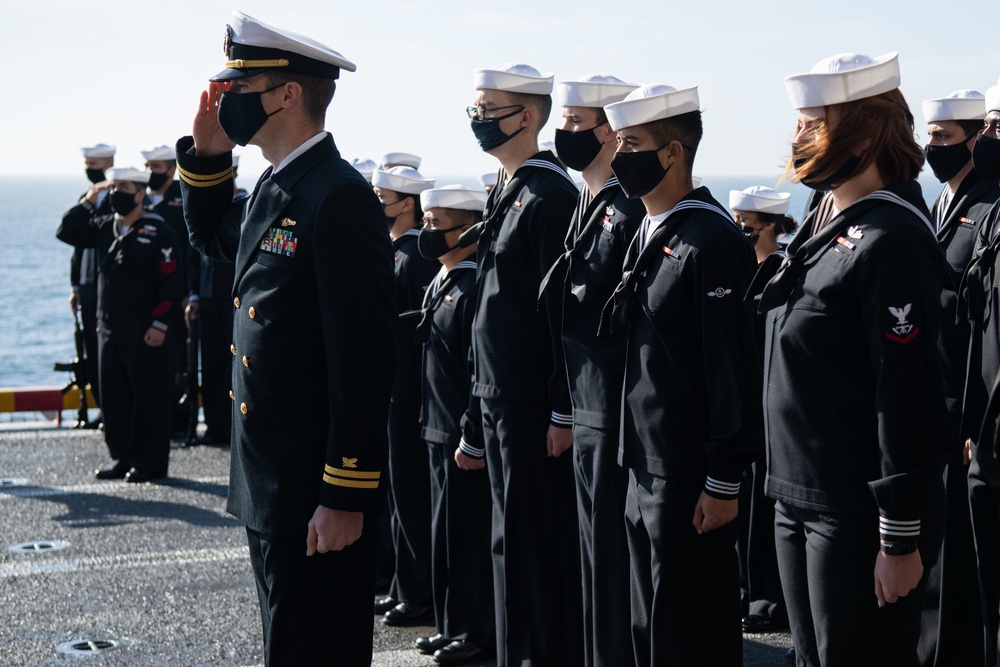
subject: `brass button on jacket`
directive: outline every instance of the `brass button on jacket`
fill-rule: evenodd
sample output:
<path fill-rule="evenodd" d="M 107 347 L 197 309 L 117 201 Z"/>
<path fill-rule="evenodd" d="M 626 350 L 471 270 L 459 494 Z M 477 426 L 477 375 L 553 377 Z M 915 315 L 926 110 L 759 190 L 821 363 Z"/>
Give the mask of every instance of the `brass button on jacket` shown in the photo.
<path fill-rule="evenodd" d="M 240 307 L 240 302 L 241 304 L 239 297 L 235 297 L 233 301 L 235 307 L 238 308 Z"/>
<path fill-rule="evenodd" d="M 236 397 L 234 391 L 230 389 L 229 396 L 232 400 L 235 400 Z"/>
<path fill-rule="evenodd" d="M 241 403 L 240 408 L 241 413 L 245 415 L 248 413 L 248 407 L 246 403 Z"/>
<path fill-rule="evenodd" d="M 232 354 L 235 355 L 238 353 L 234 344 L 231 344 L 231 345 L 230 349 Z"/>
<path fill-rule="evenodd" d="M 249 360 L 247 356 L 243 356 L 242 358 L 242 362 L 245 367 L 249 367 Z"/>
<path fill-rule="evenodd" d="M 251 319 L 255 318 L 256 313 L 255 308 L 251 306 L 248 311 L 249 316 Z"/>

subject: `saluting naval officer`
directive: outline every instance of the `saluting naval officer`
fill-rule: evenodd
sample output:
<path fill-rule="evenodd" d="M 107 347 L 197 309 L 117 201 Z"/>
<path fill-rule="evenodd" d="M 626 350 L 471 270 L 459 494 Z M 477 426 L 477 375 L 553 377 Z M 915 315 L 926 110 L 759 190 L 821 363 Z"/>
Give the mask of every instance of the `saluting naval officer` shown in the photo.
<path fill-rule="evenodd" d="M 678 89 L 650 83 L 605 108 L 612 129 L 618 133 L 618 151 L 610 165 L 627 197 L 642 199 L 647 214 L 625 260 L 625 273 L 602 317 L 602 333 L 612 339 L 625 334 L 626 347 L 619 463 L 629 471 L 625 516 L 630 556 L 633 640 L 636 665 L 741 665 L 742 654 L 736 538 L 737 499 L 742 472 L 760 447 L 760 369 L 754 348 L 751 312 L 742 302 L 756 265 L 751 245 L 706 187 L 693 188 L 691 173 L 703 131 L 697 87 Z"/>
<path fill-rule="evenodd" d="M 549 295 L 538 308 L 538 290 L 544 274 L 560 254 L 577 196 L 576 185 L 550 152 L 538 150 L 538 133 L 550 115 L 553 77 L 524 64 L 513 63 L 474 72 L 475 100 L 468 110 L 473 131 L 482 150 L 497 158 L 502 168 L 501 180 L 489 196 L 477 252 L 479 291 L 473 327 L 473 397 L 480 399 L 484 448 L 466 438 L 459 444 L 464 456 L 487 459 L 493 497 L 493 564 L 499 665 L 580 665 L 582 657 L 580 571 L 572 456 L 562 455 L 572 444 L 572 414 L 559 337 L 559 298 Z"/>
<path fill-rule="evenodd" d="M 395 336 L 397 363 L 389 414 L 389 481 L 392 537 L 395 554 L 395 572 L 388 596 L 376 603 L 385 606 L 393 605 L 382 616 L 386 625 L 410 625 L 432 614 L 431 567 L 431 524 L 430 473 L 427 447 L 421 438 L 421 349 L 414 336 L 417 319 L 409 317 L 400 320 Z M 412 167 L 398 166 L 387 170 L 377 169 L 372 174 L 372 184 L 390 225 L 389 232 L 394 251 L 395 282 L 394 301 L 398 314 L 420 309 L 426 289 L 440 268 L 436 259 L 426 259 L 418 252 L 417 239 L 423 214 L 420 205 L 420 193 L 433 187 L 435 179 L 426 179 Z"/>
<path fill-rule="evenodd" d="M 251 561 L 258 588 L 266 665 L 367 665 L 371 663 L 377 522 L 384 503 L 388 403 L 395 361 L 392 335 L 396 317 L 392 301 L 392 251 L 378 201 L 368 184 L 340 155 L 323 121 L 341 70 L 355 71 L 355 65 L 335 51 L 309 38 L 272 27 L 236 11 L 226 37 L 227 68 L 214 76 L 200 100 L 192 135 L 178 140 L 177 156 L 191 241 L 214 258 L 235 261 L 234 314 L 233 432 L 228 510 L 246 524 Z M 232 151 L 234 144 L 258 146 L 269 163 L 249 198 L 233 200 Z"/>
<path fill-rule="evenodd" d="M 938 346 L 942 288 L 948 271 L 916 179 L 925 158 L 914 138 L 912 115 L 901 92 L 898 60 L 895 52 L 876 58 L 847 52 L 819 61 L 810 72 L 787 77 L 784 84 L 799 118 L 788 167 L 797 181 L 826 193 L 803 226 L 812 233 L 797 235 L 783 264 L 762 293 L 758 311 L 768 314 L 764 392 L 768 457 L 766 492 L 777 500 L 775 528 L 779 567 L 798 665 L 916 666 L 925 569 L 937 560 L 944 506 L 942 472 L 952 446 Z"/>
<path fill-rule="evenodd" d="M 961 278 L 972 258 L 980 227 L 991 206 L 1000 196 L 1000 187 L 981 178 L 973 168 L 971 151 L 986 114 L 985 96 L 977 90 L 957 90 L 943 98 L 924 100 L 921 105 L 930 140 L 924 149 L 927 161 L 936 178 L 945 184 L 931 211 L 937 234 L 952 270 L 951 281 L 941 295 L 946 314 L 942 320 L 941 357 L 944 364 L 946 397 L 953 430 L 953 455 L 946 468 L 947 520 L 940 558 L 928 572 L 922 635 L 919 651 L 922 665 L 981 664 L 984 658 L 981 634 L 981 610 L 967 601 L 977 597 L 976 557 L 968 499 L 968 464 L 965 441 L 974 436 L 979 424 L 963 433 L 961 423 L 970 333 L 968 321 L 957 313 L 957 293 Z"/>
<path fill-rule="evenodd" d="M 1000 271 L 1000 201 L 990 209 L 980 226 L 975 253 L 961 284 L 959 313 L 967 317 L 972 328 L 966 383 L 966 397 L 962 421 L 973 434 L 969 442 L 971 457 L 969 472 L 970 505 L 979 566 L 980 585 L 984 608 L 986 663 L 992 667 L 997 661 L 998 629 L 1000 625 L 1000 525 L 1000 464 L 997 423 L 1000 393 L 994 384 L 1000 370 L 1000 302 L 996 288 Z M 989 183 L 1000 183 L 1000 79 L 998 84 L 989 88 L 985 95 L 986 116 L 983 129 L 972 149 L 974 168 L 979 176 Z M 977 423 L 982 423 L 982 434 L 974 430 Z"/>
<path fill-rule="evenodd" d="M 97 318 L 98 272 L 94 248 L 74 247 L 70 268 L 71 293 L 69 301 L 72 311 L 81 313 L 81 327 L 83 331 L 87 378 L 95 402 L 100 406 L 98 350 Z M 113 213 L 107 196 L 112 184 L 105 178 L 106 171 L 114 166 L 115 146 L 104 144 L 81 148 L 84 161 L 85 171 L 91 186 L 81 199 L 88 197 L 91 191 L 96 192 L 96 202 L 92 216 L 106 216 Z"/>
<path fill-rule="evenodd" d="M 461 421 L 469 402 L 471 387 L 471 336 L 476 297 L 475 239 L 459 237 L 481 220 L 488 193 L 453 185 L 421 192 L 424 223 L 418 238 L 419 251 L 426 259 L 438 259 L 442 267 L 427 290 L 416 331 L 418 345 L 423 342 L 423 435 L 430 453 L 432 504 L 432 577 L 436 635 L 418 638 L 415 646 L 424 653 L 432 653 L 437 664 L 464 664 L 493 654 L 496 640 L 492 577 L 491 540 L 492 500 L 488 473 L 481 459 L 456 458 L 462 433 Z"/>
<path fill-rule="evenodd" d="M 170 445 L 169 420 L 170 363 L 165 338 L 184 293 L 179 260 L 180 244 L 174 233 L 161 217 L 143 209 L 148 173 L 132 168 L 115 168 L 107 171 L 113 215 L 93 216 L 98 193 L 94 190 L 66 213 L 56 236 L 73 246 L 95 248 L 98 270 L 99 357 L 105 439 L 113 461 L 95 473 L 99 479 L 122 479 L 136 483 L 167 476 Z"/>
<path fill-rule="evenodd" d="M 604 73 L 558 83 L 564 122 L 555 132 L 555 146 L 563 163 L 582 174 L 585 187 L 581 190 L 564 244 L 565 252 L 551 269 L 541 287 L 562 303 L 562 336 L 573 415 L 573 449 L 582 566 L 584 665 L 622 666 L 631 663 L 630 606 L 625 593 L 629 588 L 628 549 L 623 518 L 628 475 L 617 463 L 621 393 L 625 346 L 624 339 L 609 345 L 596 337 L 602 308 L 621 279 L 624 256 L 645 213 L 641 200 L 627 199 L 610 167 L 617 143 L 602 107 L 621 100 L 638 86 Z"/>

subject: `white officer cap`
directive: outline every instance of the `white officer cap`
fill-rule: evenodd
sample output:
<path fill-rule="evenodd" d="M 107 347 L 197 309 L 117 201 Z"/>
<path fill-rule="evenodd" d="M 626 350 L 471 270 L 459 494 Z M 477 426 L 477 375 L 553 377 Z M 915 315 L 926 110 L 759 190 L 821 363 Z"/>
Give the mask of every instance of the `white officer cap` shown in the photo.
<path fill-rule="evenodd" d="M 176 153 L 174 148 L 166 145 L 162 145 L 146 150 L 140 151 L 143 158 L 148 161 L 153 161 L 176 160 Z"/>
<path fill-rule="evenodd" d="M 239 11 L 233 11 L 231 22 L 227 27 L 224 48 L 227 59 L 226 69 L 213 76 L 210 81 L 228 81 L 256 75 L 265 71 L 295 72 L 333 79 L 339 78 L 340 70 L 355 71 L 356 66 L 336 51 L 312 39 L 295 33 L 270 26 Z"/>
<path fill-rule="evenodd" d="M 898 62 L 898 52 L 892 52 L 875 58 L 855 53 L 845 53 L 820 60 L 808 73 L 789 76 L 785 78 L 786 91 L 794 109 L 813 108 L 859 100 L 891 91 L 900 86 L 900 72 Z"/>
<path fill-rule="evenodd" d="M 482 212 L 486 203 L 488 195 L 485 191 L 473 190 L 461 185 L 450 185 L 439 188 L 423 190 L 420 194 L 421 208 L 426 211 L 431 208 L 443 208 L 475 211 Z"/>
<path fill-rule="evenodd" d="M 88 147 L 83 147 L 81 151 L 84 158 L 110 158 L 114 157 L 116 150 L 116 146 L 100 143 L 94 146 Z"/>
<path fill-rule="evenodd" d="M 987 89 L 985 96 L 985 108 L 988 114 L 991 111 L 1000 111 L 1000 77 L 998 77 L 998 84 Z"/>
<path fill-rule="evenodd" d="M 398 165 L 387 170 L 375 169 L 372 175 L 372 185 L 381 189 L 408 194 L 418 194 L 433 187 L 436 179 L 426 179 L 419 172 L 412 168 Z"/>
<path fill-rule="evenodd" d="M 574 106 L 594 108 L 602 108 L 612 103 L 623 100 L 627 95 L 639 86 L 631 84 L 609 74 L 603 73 L 596 73 L 581 77 L 576 81 L 564 81 L 557 84 L 562 106 Z"/>
<path fill-rule="evenodd" d="M 790 203 L 790 193 L 779 193 L 768 187 L 762 186 L 752 186 L 741 191 L 731 190 L 729 196 L 729 209 L 736 210 L 783 215 L 787 213 Z"/>
<path fill-rule="evenodd" d="M 353 158 L 351 161 L 351 166 L 364 176 L 366 181 L 367 181 L 371 184 L 373 172 L 379 167 L 373 160 L 365 158 Z"/>
<path fill-rule="evenodd" d="M 697 87 L 692 87 L 680 90 L 666 84 L 647 84 L 636 88 L 621 101 L 606 105 L 604 109 L 612 129 L 616 131 L 626 128 L 672 117 L 698 110 L 700 105 Z"/>
<path fill-rule="evenodd" d="M 947 97 L 924 100 L 921 104 L 925 122 L 929 124 L 939 121 L 980 120 L 985 118 L 986 112 L 985 96 L 977 90 L 964 89 L 952 92 Z"/>
<path fill-rule="evenodd" d="M 475 90 L 494 89 L 509 92 L 526 94 L 547 95 L 552 93 L 554 74 L 542 74 L 535 68 L 523 63 L 506 63 L 490 69 L 476 70 L 473 75 Z"/>
<path fill-rule="evenodd" d="M 388 168 L 392 166 L 407 166 L 418 170 L 421 162 L 421 157 L 416 155 L 402 152 L 392 152 L 382 156 L 380 164 L 383 168 Z"/>
<path fill-rule="evenodd" d="M 145 185 L 149 182 L 150 172 L 139 170 L 133 167 L 123 167 L 121 168 L 112 168 L 107 171 L 105 176 L 108 181 L 129 181 Z"/>
<path fill-rule="evenodd" d="M 488 173 L 481 174 L 478 178 L 484 189 L 491 186 L 495 186 L 498 180 L 498 176 L 497 172 L 486 172 Z"/>

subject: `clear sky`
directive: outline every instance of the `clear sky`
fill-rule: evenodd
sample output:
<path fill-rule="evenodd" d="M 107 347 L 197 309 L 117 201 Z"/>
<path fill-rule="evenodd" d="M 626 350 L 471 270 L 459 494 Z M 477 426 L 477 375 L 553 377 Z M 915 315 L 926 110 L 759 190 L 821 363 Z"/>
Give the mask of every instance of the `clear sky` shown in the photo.
<path fill-rule="evenodd" d="M 965 12 L 941 3 L 852 0 L 829 3 L 777 0 L 663 0 L 474 2 L 451 0 L 392 1 L 234 0 L 0 0 L 0 52 L 6 75 L 0 121 L 0 175 L 83 174 L 79 147 L 100 142 L 118 145 L 117 166 L 141 166 L 140 149 L 173 142 L 189 132 L 193 110 L 209 76 L 224 68 L 223 35 L 232 10 L 237 8 L 265 22 L 309 36 L 337 50 L 358 65 L 357 73 L 343 72 L 327 123 L 345 157 L 378 157 L 395 149 L 422 155 L 424 175 L 474 175 L 497 168 L 494 160 L 478 150 L 463 109 L 473 101 L 472 70 L 512 61 L 526 62 L 565 81 L 602 70 L 632 82 L 699 86 L 706 133 L 694 167 L 696 175 L 777 175 L 785 159 L 795 119 L 784 92 L 783 77 L 808 70 L 821 58 L 850 50 L 873 56 L 900 51 L 902 89 L 916 117 L 919 141 L 926 141 L 920 101 L 962 88 L 987 89 L 1000 76 L 1000 52 L 992 30 L 980 32 L 981 11 Z M 241 180 L 247 186 L 266 165 L 256 148 L 242 149 Z M 552 116 L 541 137 L 549 140 L 558 124 L 558 99 Z"/>

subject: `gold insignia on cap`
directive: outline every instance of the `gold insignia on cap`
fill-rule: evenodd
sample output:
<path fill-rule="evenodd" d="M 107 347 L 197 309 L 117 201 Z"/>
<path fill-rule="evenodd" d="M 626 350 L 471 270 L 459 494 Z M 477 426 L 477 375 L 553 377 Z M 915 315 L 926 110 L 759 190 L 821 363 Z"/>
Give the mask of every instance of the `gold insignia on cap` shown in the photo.
<path fill-rule="evenodd" d="M 281 220 L 281 226 L 284 227 L 291 227 L 297 225 L 296 221 L 292 220 L 291 219 L 286 217 Z"/>
<path fill-rule="evenodd" d="M 231 26 L 227 24 L 226 28 L 226 32 L 224 40 L 224 54 L 228 59 L 231 46 L 233 30 Z"/>
<path fill-rule="evenodd" d="M 343 468 L 357 469 L 358 458 L 352 458 L 342 457 L 342 464 Z"/>

